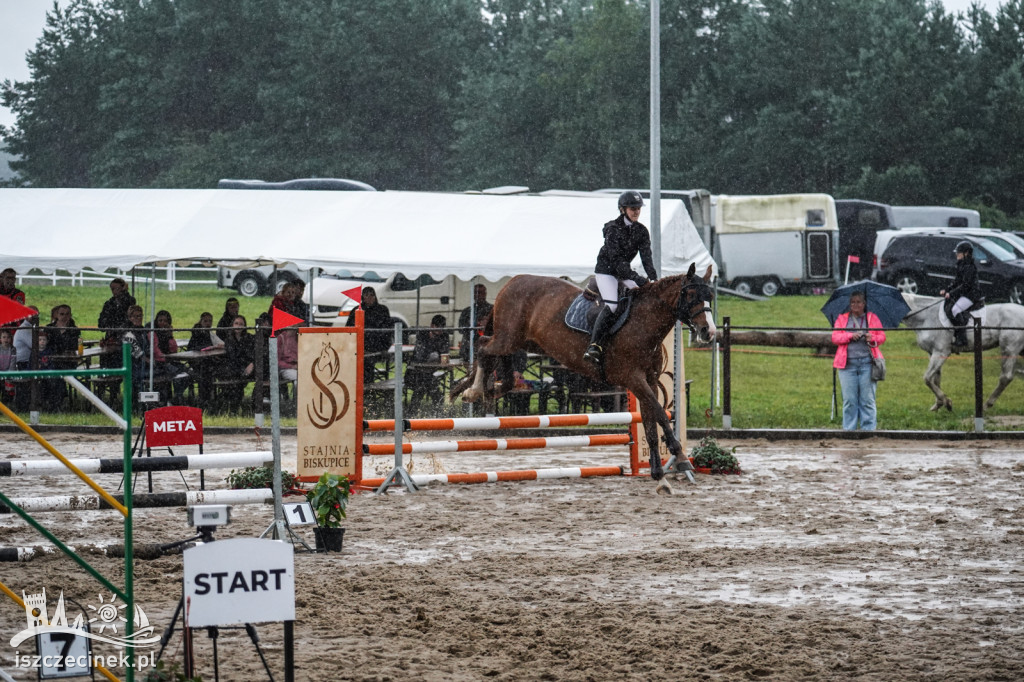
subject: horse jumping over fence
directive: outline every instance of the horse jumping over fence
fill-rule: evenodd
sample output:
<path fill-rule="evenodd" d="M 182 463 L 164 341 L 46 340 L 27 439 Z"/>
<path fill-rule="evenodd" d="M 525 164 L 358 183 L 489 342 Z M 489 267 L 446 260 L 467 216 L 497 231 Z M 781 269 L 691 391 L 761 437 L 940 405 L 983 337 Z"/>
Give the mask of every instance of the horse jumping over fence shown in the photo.
<path fill-rule="evenodd" d="M 943 326 L 940 316 L 942 298 L 904 294 L 904 298 L 912 310 L 902 321 L 908 328 L 915 329 L 918 346 L 930 354 L 930 361 L 924 375 L 925 384 L 935 393 L 936 400 L 930 411 L 936 411 L 943 407 L 952 411 L 952 401 L 941 389 L 941 368 L 952 351 L 953 330 L 935 329 Z M 998 346 L 1002 352 L 1001 371 L 997 385 L 985 403 L 985 409 L 991 408 L 997 399 L 1014 377 L 1014 370 L 1017 357 L 1024 348 L 1024 306 L 1011 303 L 985 305 L 985 318 L 982 330 L 982 349 L 987 350 Z M 974 351 L 974 334 L 968 329 L 968 349 Z"/>
<path fill-rule="evenodd" d="M 678 319 L 688 326 L 702 342 L 707 342 L 715 332 L 709 304 L 714 296 L 707 284 L 713 274 L 710 266 L 702 279 L 695 274 L 695 263 L 686 274 L 666 277 L 635 289 L 629 318 L 607 345 L 602 366 L 582 360 L 590 337 L 586 333 L 570 329 L 565 323 L 566 310 L 582 290 L 570 282 L 556 278 L 525 275 L 515 276 L 498 294 L 485 332 L 490 338 L 479 349 L 475 365 L 468 376 L 453 386 L 452 398 L 461 394 L 466 402 L 498 398 L 513 387 L 512 368 L 506 358 L 521 349 L 547 354 L 571 371 L 593 379 L 621 386 L 633 392 L 638 400 L 650 453 L 651 477 L 658 481 L 664 474 L 658 447 L 657 426 L 661 428 L 670 452 L 681 462 L 687 462 L 680 443 L 672 432 L 671 423 L 657 397 L 658 377 L 662 367 L 661 343 Z M 495 368 L 499 369 L 500 389 L 496 391 L 489 379 Z"/>

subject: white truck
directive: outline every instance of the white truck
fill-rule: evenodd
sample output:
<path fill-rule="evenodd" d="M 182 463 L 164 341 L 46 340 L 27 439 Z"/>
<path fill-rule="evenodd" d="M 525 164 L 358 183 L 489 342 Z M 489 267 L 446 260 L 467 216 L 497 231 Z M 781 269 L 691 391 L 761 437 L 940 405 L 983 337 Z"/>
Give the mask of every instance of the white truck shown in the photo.
<path fill-rule="evenodd" d="M 304 291 L 303 300 L 308 304 L 312 298 L 312 313 L 315 324 L 326 326 L 345 326 L 350 312 L 359 304 L 343 292 L 367 286 L 373 286 L 380 302 L 388 307 L 393 319 L 399 320 L 407 327 L 427 327 L 435 314 L 445 315 L 448 327 L 456 327 L 462 310 L 469 306 L 474 284 L 484 284 L 488 291 L 487 300 L 492 303 L 495 296 L 510 278 L 504 278 L 495 283 L 479 278 L 471 282 L 450 275 L 440 281 L 423 274 L 412 281 L 399 272 L 385 279 L 370 275 L 363 279 L 357 279 L 326 276 L 315 278 Z"/>

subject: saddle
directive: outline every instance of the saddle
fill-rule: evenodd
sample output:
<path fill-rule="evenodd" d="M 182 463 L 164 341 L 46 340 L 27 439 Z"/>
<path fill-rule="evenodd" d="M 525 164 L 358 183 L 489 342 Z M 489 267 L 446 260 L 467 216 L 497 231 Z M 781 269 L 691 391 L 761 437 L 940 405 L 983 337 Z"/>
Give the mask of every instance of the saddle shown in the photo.
<path fill-rule="evenodd" d="M 951 311 L 956 299 L 952 297 L 945 300 L 941 307 L 940 322 L 943 327 L 950 328 L 957 326 Z M 968 319 L 973 318 L 977 318 L 981 319 L 983 326 L 985 322 L 985 301 L 984 297 L 979 297 L 978 301 L 974 302 L 971 307 L 964 312 Z"/>
<path fill-rule="evenodd" d="M 589 334 L 592 332 L 594 323 L 603 303 L 595 278 L 591 277 L 585 286 L 583 292 L 574 299 L 567 310 L 565 317 L 565 324 L 571 329 Z M 625 323 L 628 319 L 633 298 L 629 290 L 624 287 L 620 281 L 618 293 L 618 303 L 617 316 L 609 331 L 609 336 L 614 335 Z"/>

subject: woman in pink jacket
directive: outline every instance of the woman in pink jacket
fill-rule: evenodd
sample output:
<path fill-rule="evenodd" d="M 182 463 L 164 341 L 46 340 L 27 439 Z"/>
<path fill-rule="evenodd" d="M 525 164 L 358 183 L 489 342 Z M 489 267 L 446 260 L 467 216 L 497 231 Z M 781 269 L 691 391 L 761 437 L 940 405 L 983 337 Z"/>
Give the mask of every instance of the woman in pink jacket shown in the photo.
<path fill-rule="evenodd" d="M 875 397 L 876 384 L 870 376 L 874 357 L 883 357 L 879 347 L 887 340 L 879 318 L 873 313 L 866 311 L 866 300 L 863 292 L 853 292 L 850 297 L 849 312 L 839 315 L 835 321 L 832 341 L 837 347 L 833 367 L 838 369 L 843 399 L 843 429 L 848 430 L 857 430 L 858 420 L 861 430 L 875 430 L 877 423 L 877 414 Z"/>

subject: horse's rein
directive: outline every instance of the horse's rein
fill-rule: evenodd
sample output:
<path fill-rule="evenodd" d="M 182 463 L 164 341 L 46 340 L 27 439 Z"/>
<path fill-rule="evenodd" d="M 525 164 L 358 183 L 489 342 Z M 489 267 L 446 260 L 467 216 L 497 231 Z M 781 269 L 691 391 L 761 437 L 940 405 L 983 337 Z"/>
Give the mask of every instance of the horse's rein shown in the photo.
<path fill-rule="evenodd" d="M 904 319 L 908 318 L 923 312 L 941 303 L 943 303 L 944 299 L 939 299 L 939 300 L 920 309 L 916 311 L 910 313 L 905 316 Z"/>

